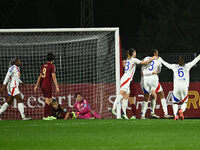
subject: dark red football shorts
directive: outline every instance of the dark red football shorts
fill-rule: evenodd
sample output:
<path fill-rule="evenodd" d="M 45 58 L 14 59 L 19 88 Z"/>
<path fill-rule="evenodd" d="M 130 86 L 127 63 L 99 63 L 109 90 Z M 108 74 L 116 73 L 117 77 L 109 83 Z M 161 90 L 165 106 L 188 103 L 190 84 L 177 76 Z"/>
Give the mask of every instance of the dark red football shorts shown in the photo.
<path fill-rule="evenodd" d="M 43 97 L 46 98 L 52 98 L 52 89 L 48 89 L 50 88 L 46 89 L 48 88 L 42 88 Z"/>

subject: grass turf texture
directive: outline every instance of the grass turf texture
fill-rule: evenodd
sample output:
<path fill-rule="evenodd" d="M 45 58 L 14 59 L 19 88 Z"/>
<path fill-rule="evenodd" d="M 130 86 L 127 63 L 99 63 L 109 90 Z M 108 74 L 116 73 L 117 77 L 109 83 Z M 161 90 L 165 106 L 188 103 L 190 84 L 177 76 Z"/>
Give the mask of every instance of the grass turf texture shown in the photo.
<path fill-rule="evenodd" d="M 183 121 L 179 120 L 177 121 L 164 119 L 156 120 L 147 119 L 149 120 L 108 120 L 59 120 L 49 121 L 35 120 L 25 121 L 19 120 L 13 121 L 9 120 L 5 121 L 0 121 L 0 150 L 63 150 L 112 150 L 140 150 L 144 149 L 149 150 L 166 150 L 200 149 L 200 144 L 199 140 L 200 134 L 200 120 L 194 119 L 186 119 Z"/>

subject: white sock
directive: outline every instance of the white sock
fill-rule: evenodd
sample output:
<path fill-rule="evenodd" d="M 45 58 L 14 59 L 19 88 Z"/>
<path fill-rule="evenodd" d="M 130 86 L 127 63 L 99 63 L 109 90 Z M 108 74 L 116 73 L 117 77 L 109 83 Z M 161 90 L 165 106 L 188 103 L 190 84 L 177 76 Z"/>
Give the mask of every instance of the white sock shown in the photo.
<path fill-rule="evenodd" d="M 142 102 L 141 115 L 142 116 L 144 117 L 145 116 L 148 104 L 148 102 L 144 101 Z"/>
<path fill-rule="evenodd" d="M 8 107 L 9 105 L 6 101 L 2 106 L 0 110 L 0 116 Z"/>
<path fill-rule="evenodd" d="M 113 108 L 111 109 L 116 110 L 117 106 L 118 102 L 119 104 L 120 102 L 123 98 L 123 96 L 122 95 L 118 95 L 113 104 Z"/>
<path fill-rule="evenodd" d="M 18 103 L 18 109 L 21 115 L 22 119 L 25 118 L 24 110 L 24 106 L 23 103 Z"/>
<path fill-rule="evenodd" d="M 166 100 L 164 97 L 162 100 L 161 98 L 161 102 L 164 113 L 164 115 L 168 115 L 168 112 Z"/>
<path fill-rule="evenodd" d="M 122 106 L 121 105 L 121 100 L 117 105 L 116 111 L 117 115 L 117 119 L 121 119 L 121 110 Z"/>
<path fill-rule="evenodd" d="M 128 99 L 123 99 L 122 102 L 122 108 L 124 115 L 126 115 L 126 111 L 128 106 Z"/>
<path fill-rule="evenodd" d="M 151 102 L 151 113 L 154 114 L 155 112 L 156 103 L 156 99 L 152 99 Z"/>
<path fill-rule="evenodd" d="M 178 104 L 173 104 L 173 110 L 174 116 L 176 116 L 178 111 Z"/>
<path fill-rule="evenodd" d="M 186 110 L 187 104 L 188 103 L 183 103 L 181 106 L 182 111 L 184 112 Z"/>

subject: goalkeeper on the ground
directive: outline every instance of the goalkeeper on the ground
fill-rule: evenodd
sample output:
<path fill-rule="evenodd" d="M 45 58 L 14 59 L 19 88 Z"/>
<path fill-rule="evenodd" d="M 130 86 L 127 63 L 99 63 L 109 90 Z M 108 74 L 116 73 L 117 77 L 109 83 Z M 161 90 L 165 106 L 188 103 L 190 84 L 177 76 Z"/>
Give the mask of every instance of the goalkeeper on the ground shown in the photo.
<path fill-rule="evenodd" d="M 75 114 L 77 119 L 94 119 L 94 118 L 98 119 L 102 119 L 102 118 L 98 113 L 93 110 L 91 110 L 91 108 L 89 104 L 86 100 L 87 99 L 83 99 L 81 93 L 76 93 L 78 94 L 75 94 L 76 103 L 73 105 L 75 106 L 73 106 L 76 111 L 76 113 Z"/>

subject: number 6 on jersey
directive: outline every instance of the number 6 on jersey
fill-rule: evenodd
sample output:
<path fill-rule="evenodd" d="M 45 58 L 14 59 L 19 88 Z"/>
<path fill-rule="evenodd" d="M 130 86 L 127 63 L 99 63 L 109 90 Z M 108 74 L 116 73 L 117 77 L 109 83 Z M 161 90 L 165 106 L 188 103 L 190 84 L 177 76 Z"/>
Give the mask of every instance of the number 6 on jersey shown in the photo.
<path fill-rule="evenodd" d="M 183 68 L 179 68 L 181 69 L 178 69 L 178 73 L 179 77 L 183 77 L 184 75 Z"/>

